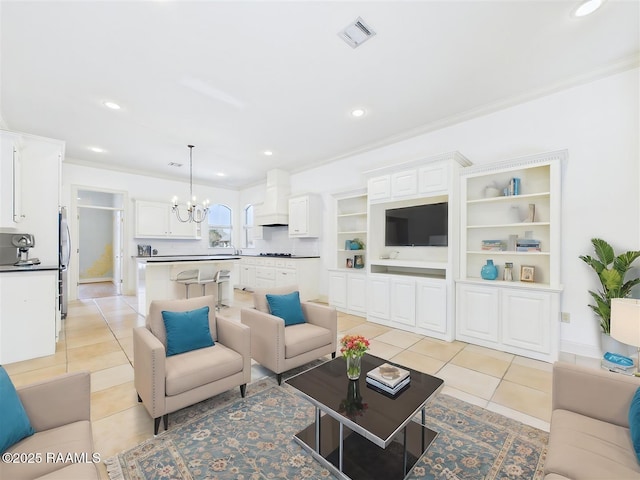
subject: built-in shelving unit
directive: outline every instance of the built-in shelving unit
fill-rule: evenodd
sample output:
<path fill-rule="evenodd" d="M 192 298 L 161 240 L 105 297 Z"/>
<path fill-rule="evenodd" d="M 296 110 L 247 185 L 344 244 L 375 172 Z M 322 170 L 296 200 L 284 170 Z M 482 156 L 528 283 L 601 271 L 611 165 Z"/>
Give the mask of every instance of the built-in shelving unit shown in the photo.
<path fill-rule="evenodd" d="M 559 334 L 559 298 L 562 288 L 560 276 L 560 220 L 561 164 L 567 157 L 567 151 L 557 151 L 490 164 L 473 166 L 461 171 L 460 260 L 460 274 L 456 284 L 456 339 L 552 362 L 557 358 Z M 498 268 L 498 280 L 483 280 L 480 269 L 491 259 Z M 521 251 L 517 249 L 517 241 L 538 241 L 539 250 Z M 506 262 L 513 264 L 513 281 L 501 281 Z M 522 267 L 533 267 L 533 281 L 525 281 L 521 276 Z M 520 183 L 519 194 L 509 194 L 508 186 L 515 177 Z M 486 245 L 501 243 L 497 250 L 486 249 Z"/>

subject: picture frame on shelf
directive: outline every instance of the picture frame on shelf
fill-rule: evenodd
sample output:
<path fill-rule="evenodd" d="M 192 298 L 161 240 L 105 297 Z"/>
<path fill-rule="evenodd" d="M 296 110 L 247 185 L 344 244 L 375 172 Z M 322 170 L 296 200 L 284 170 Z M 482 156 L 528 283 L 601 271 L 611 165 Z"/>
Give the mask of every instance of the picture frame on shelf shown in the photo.
<path fill-rule="evenodd" d="M 349 256 L 346 260 L 345 268 L 353 268 L 353 259 L 350 257 Z"/>
<path fill-rule="evenodd" d="M 359 269 L 365 268 L 364 267 L 364 259 L 363 255 L 355 255 L 353 260 L 354 266 L 354 268 Z"/>
<path fill-rule="evenodd" d="M 533 283 L 535 278 L 535 267 L 533 266 L 528 266 L 522 265 L 520 271 L 520 281 L 525 282 L 529 282 Z"/>

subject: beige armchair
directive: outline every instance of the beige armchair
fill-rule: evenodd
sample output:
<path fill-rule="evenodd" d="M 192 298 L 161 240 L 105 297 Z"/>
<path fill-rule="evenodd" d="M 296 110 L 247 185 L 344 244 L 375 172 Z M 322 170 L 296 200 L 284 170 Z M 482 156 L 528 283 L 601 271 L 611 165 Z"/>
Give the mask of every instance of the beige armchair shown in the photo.
<path fill-rule="evenodd" d="M 266 294 L 282 295 L 297 291 L 297 285 L 254 290 L 253 296 L 254 300 L 254 308 L 242 308 L 241 313 L 241 322 L 251 328 L 251 357 L 265 367 L 277 374 L 278 384 L 282 382 L 282 373 L 328 354 L 335 358 L 337 346 L 337 313 L 334 307 L 307 302 L 301 302 L 302 309 L 306 322 L 285 327 L 284 319 L 270 314 L 269 306 L 266 298 Z"/>
<path fill-rule="evenodd" d="M 168 422 L 168 414 L 211 397 L 239 385 L 242 397 L 245 396 L 246 386 L 251 377 L 250 336 L 249 328 L 237 322 L 222 318 L 215 318 L 215 299 L 212 295 L 184 300 L 151 301 L 145 327 L 135 328 L 133 332 L 134 348 L 134 382 L 138 397 L 154 420 L 154 434 L 158 432 L 161 416 L 166 430 Z M 209 306 L 209 326 L 214 345 L 166 357 L 167 340 L 162 311 L 183 312 L 198 309 L 205 306 Z"/>
<path fill-rule="evenodd" d="M 25 438 L 9 448 L 7 452 L 19 458 L 32 459 L 15 463 L 0 461 L 0 478 L 17 480 L 45 478 L 49 480 L 100 479 L 97 463 L 101 460 L 99 454 L 94 454 L 94 450 L 90 414 L 90 372 L 85 371 L 66 374 L 17 388 L 18 395 L 32 426 L 36 433 Z M 83 460 L 75 462 L 69 458 L 74 456 Z"/>

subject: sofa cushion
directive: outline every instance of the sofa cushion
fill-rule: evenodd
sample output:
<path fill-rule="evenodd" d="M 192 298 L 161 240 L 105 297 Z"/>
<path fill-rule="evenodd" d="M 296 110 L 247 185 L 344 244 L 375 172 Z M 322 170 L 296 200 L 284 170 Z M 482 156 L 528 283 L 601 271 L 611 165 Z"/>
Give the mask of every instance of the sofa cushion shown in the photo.
<path fill-rule="evenodd" d="M 47 461 L 46 454 L 58 459 L 58 453 L 66 458 L 68 454 L 79 456 L 91 462 L 93 450 L 93 441 L 90 421 L 83 420 L 47 430 L 41 431 L 21 441 L 7 451 L 14 453 L 41 453 L 43 459 L 41 463 L 2 464 L 1 477 L 14 480 L 33 479 L 62 469 L 73 464 L 72 462 L 61 462 Z"/>
<path fill-rule="evenodd" d="M 177 395 L 195 388 L 233 375 L 242 371 L 244 363 L 242 355 L 218 342 L 215 346 L 195 350 L 178 355 L 167 357 L 165 365 L 166 373 L 166 382 L 165 387 L 167 396 Z"/>
<path fill-rule="evenodd" d="M 548 453 L 544 469 L 546 474 L 554 473 L 568 478 L 595 479 L 614 478 L 618 479 L 637 478 L 640 474 L 640 467 L 634 453 L 629 429 L 562 409 L 555 409 L 552 414 Z"/>
<path fill-rule="evenodd" d="M 284 295 L 279 295 L 267 294 L 266 296 L 270 311 L 272 315 L 279 317 L 283 319 L 286 327 L 307 322 L 306 321 L 301 306 L 299 292 L 295 291 Z"/>
<path fill-rule="evenodd" d="M 12 382 L 4 368 L 0 365 L 0 425 L 3 425 L 0 429 L 0 453 L 4 453 L 10 447 L 24 438 L 32 435 L 34 431 L 24 408 L 16 390 Z"/>
<path fill-rule="evenodd" d="M 209 328 L 209 313 L 210 309 L 207 305 L 195 310 L 175 312 L 171 311 L 161 311 L 165 326 L 167 342 L 166 355 L 171 356 L 214 345 Z"/>
<path fill-rule="evenodd" d="M 324 346 L 331 344 L 331 331 L 327 329 L 308 323 L 293 325 L 284 329 L 285 331 L 285 358 L 288 359 Z"/>
<path fill-rule="evenodd" d="M 640 462 L 640 386 L 636 391 L 632 400 L 629 412 L 629 422 L 630 430 L 632 441 L 636 455 Z"/>

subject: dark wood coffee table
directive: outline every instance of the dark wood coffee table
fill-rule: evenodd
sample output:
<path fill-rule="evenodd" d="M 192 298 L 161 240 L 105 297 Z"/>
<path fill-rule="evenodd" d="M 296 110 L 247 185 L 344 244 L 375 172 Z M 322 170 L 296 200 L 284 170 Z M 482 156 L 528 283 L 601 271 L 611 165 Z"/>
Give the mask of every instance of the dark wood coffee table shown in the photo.
<path fill-rule="evenodd" d="M 368 386 L 366 382 L 366 372 L 388 361 L 366 354 L 362 359 L 362 373 L 359 380 L 351 381 L 346 377 L 346 361 L 340 357 L 288 379 L 287 383 L 296 389 L 298 394 L 312 403 L 316 409 L 315 423 L 293 436 L 297 442 L 330 470 L 341 478 L 362 479 L 404 479 L 438 434 L 425 427 L 425 404 L 443 386 L 444 380 L 401 366 L 411 372 L 411 382 L 404 390 L 394 396 L 387 395 Z M 421 411 L 422 415 L 422 424 L 411 420 Z"/>

